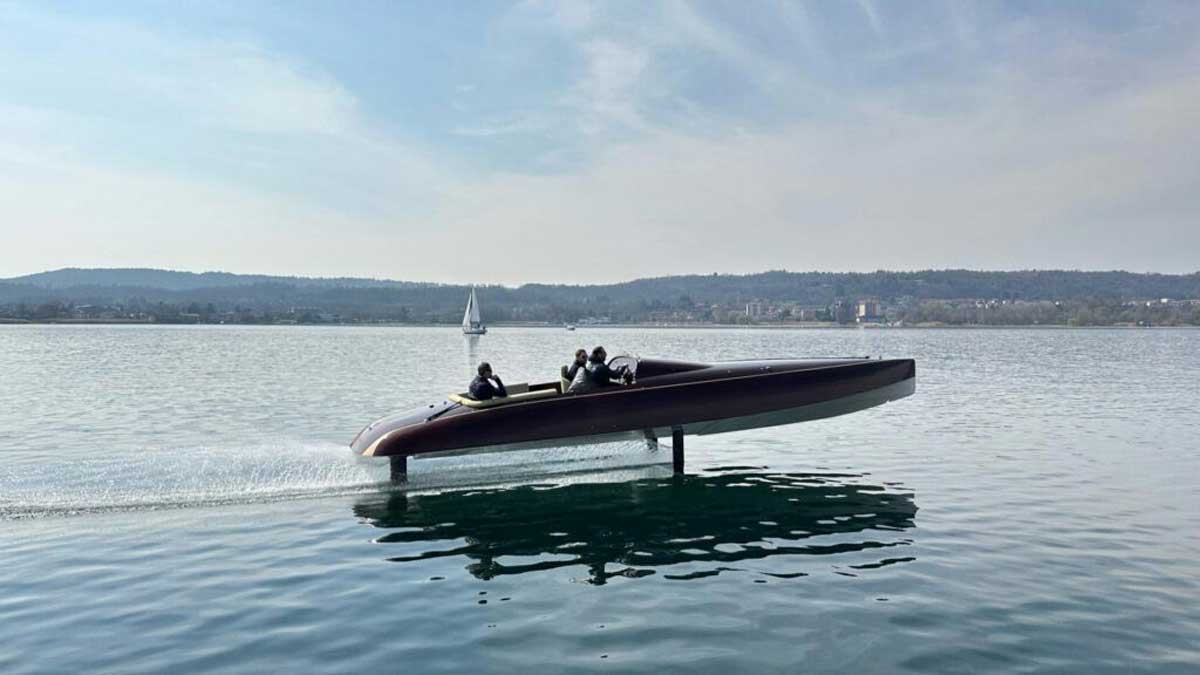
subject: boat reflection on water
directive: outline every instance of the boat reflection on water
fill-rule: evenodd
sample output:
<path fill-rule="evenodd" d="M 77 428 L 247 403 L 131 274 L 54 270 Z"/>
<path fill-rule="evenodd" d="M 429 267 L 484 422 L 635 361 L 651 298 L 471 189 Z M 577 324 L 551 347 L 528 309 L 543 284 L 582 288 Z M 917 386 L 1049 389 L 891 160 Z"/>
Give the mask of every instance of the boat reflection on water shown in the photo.
<path fill-rule="evenodd" d="M 836 556 L 840 575 L 914 559 L 892 549 L 912 543 L 902 533 L 913 526 L 917 509 L 912 493 L 897 487 L 867 484 L 856 474 L 760 472 L 734 468 L 720 473 L 604 484 L 542 485 L 421 495 L 389 493 L 358 501 L 354 513 L 376 527 L 389 530 L 375 541 L 397 547 L 389 561 L 404 562 L 463 557 L 472 576 L 483 579 L 585 565 L 589 583 L 602 584 L 614 576 L 635 577 L 653 575 L 660 566 L 680 566 L 663 573 L 667 579 L 695 579 L 741 569 L 730 565 L 789 555 L 786 562 L 800 567 L 807 556 Z M 806 576 L 806 571 L 765 571 L 756 566 L 752 571 L 776 577 Z"/>

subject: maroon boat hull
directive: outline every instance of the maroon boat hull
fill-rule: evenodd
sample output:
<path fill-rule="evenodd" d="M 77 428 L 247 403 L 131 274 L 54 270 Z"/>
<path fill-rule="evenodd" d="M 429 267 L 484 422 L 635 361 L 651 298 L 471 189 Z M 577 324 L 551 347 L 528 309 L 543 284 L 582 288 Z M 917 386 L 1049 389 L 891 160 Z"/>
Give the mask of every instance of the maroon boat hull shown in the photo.
<path fill-rule="evenodd" d="M 373 456 L 415 456 L 470 451 L 474 449 L 531 447 L 582 438 L 601 438 L 640 433 L 652 438 L 664 430 L 678 429 L 701 434 L 788 423 L 852 412 L 911 394 L 915 386 L 915 362 L 910 359 L 836 359 L 748 361 L 705 364 L 617 357 L 635 365 L 639 376 L 634 384 L 579 394 L 568 393 L 475 409 L 449 400 L 380 420 L 363 430 L 350 445 L 357 453 Z"/>

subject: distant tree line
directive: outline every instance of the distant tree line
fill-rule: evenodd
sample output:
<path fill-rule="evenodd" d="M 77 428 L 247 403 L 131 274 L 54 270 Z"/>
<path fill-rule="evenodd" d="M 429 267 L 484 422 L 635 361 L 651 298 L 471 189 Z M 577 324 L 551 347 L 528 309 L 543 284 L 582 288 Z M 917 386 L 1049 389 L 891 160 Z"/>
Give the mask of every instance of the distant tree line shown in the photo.
<path fill-rule="evenodd" d="M 1097 326 L 1129 325 L 1146 326 L 1200 326 L 1200 302 L 1120 302 L 1091 300 L 1058 302 L 1042 301 L 999 304 L 941 301 L 921 301 L 896 313 L 896 317 L 908 324 L 921 325 L 925 324 L 1015 326 L 1042 325 Z"/>
<path fill-rule="evenodd" d="M 1129 272 L 932 270 L 917 272 L 830 273 L 777 271 L 747 275 L 696 275 L 642 279 L 618 284 L 586 285 L 529 284 L 516 288 L 480 286 L 478 292 L 487 322 L 576 322 L 590 317 L 615 322 L 659 321 L 745 323 L 747 302 L 823 308 L 827 319 L 844 318 L 834 309 L 862 298 L 876 298 L 886 306 L 889 322 L 1004 325 L 1049 324 L 1105 325 L 1114 324 L 1196 325 L 1196 305 L 1178 301 L 1200 298 L 1200 273 L 1185 275 L 1139 274 Z M 143 270 L 66 269 L 0 281 L 0 319 L 17 320 L 116 319 L 168 322 L 239 323 L 344 323 L 389 322 L 458 323 L 470 286 L 359 279 L 317 279 Z M 783 320 L 793 319 L 791 308 L 779 313 Z"/>

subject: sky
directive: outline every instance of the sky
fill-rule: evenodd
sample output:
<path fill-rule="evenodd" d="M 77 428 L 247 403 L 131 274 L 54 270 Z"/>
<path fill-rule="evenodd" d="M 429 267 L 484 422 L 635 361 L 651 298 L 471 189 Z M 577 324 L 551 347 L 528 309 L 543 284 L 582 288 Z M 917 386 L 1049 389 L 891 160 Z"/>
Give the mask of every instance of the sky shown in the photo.
<path fill-rule="evenodd" d="M 367 2 L 0 2 L 0 278 L 62 267 L 142 267 L 316 276 L 357 276 L 460 283 L 590 283 L 683 273 L 951 268 L 1121 269 L 1179 273 L 1200 271 L 1200 3 L 1194 2 L 775 2 Z"/>

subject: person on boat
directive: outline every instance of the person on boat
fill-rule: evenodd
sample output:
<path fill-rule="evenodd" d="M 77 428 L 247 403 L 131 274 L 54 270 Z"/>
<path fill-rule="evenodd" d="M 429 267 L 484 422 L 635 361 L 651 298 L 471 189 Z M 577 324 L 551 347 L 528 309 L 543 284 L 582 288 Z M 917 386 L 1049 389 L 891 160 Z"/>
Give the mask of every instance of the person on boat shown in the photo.
<path fill-rule="evenodd" d="M 507 397 L 507 392 L 500 378 L 494 374 L 489 362 L 481 362 L 477 369 L 477 375 L 470 384 L 469 391 L 472 398 L 481 401 L 489 400 L 498 397 Z"/>
<path fill-rule="evenodd" d="M 575 351 L 574 360 L 571 364 L 562 367 L 561 372 L 562 378 L 568 382 L 574 382 L 579 372 L 587 367 L 588 355 L 586 349 L 579 349 Z"/>
<path fill-rule="evenodd" d="M 614 371 L 606 364 L 607 354 L 602 346 L 597 346 L 592 352 L 585 367 L 572 384 L 568 391 L 575 393 L 590 391 L 597 389 L 616 385 L 627 384 L 631 381 L 631 376 L 627 369 L 622 367 Z"/>

